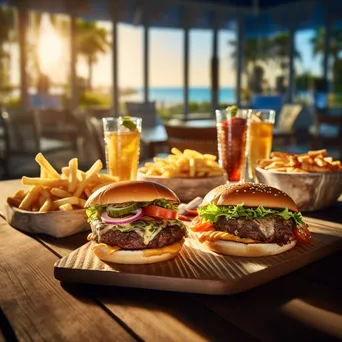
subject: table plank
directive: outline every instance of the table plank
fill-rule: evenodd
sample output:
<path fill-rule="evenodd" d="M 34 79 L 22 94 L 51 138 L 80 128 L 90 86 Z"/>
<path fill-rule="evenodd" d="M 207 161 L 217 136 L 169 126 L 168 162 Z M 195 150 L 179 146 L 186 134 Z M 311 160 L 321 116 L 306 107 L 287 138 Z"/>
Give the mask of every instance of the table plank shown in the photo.
<path fill-rule="evenodd" d="M 89 296 L 76 298 L 65 291 L 53 277 L 53 265 L 56 260 L 56 256 L 34 239 L 10 227 L 4 220 L 0 218 L 0 249 L 2 257 L 0 261 L 0 282 L 1 286 L 0 299 L 1 307 L 19 340 L 28 341 L 41 341 L 45 340 L 56 341 L 78 341 L 93 340 L 99 340 L 106 336 L 115 336 L 115 340 L 120 341 L 134 340 L 134 338 Z"/>
<path fill-rule="evenodd" d="M 144 290 L 115 287 L 88 286 L 82 285 L 82 289 L 87 288 L 90 293 L 96 293 L 97 299 L 111 312 L 137 333 L 141 337 L 147 341 L 163 340 L 168 341 L 175 340 L 175 331 L 177 331 L 177 336 L 176 340 L 187 341 L 224 340 L 228 333 L 235 341 L 245 341 L 254 340 L 251 336 L 245 333 L 198 303 L 188 294 Z M 39 236 L 40 241 L 60 256 L 66 255 L 86 242 L 86 234 L 82 233 L 63 239 L 56 239 L 45 236 Z M 63 284 L 66 289 L 77 289 L 77 285 Z"/>
<path fill-rule="evenodd" d="M 170 292 L 114 287 L 87 285 L 83 285 L 82 288 L 87 290 L 91 293 L 95 292 L 99 294 L 99 299 L 106 307 L 130 327 L 134 327 L 134 331 L 146 341 L 223 341 L 227 340 L 227 335 L 233 341 L 256 341 L 249 334 L 245 333 L 210 310 L 200 303 L 194 300 L 191 295 Z M 65 288 L 77 288 L 77 284 L 64 284 Z"/>
<path fill-rule="evenodd" d="M 298 340 L 302 341 L 313 340 L 319 340 L 342 339 L 342 296 L 340 291 L 314 282 L 309 279 L 305 279 L 299 276 L 300 271 L 291 274 L 245 293 L 227 297 L 197 296 L 198 300 L 223 317 L 250 334 L 263 341 L 285 341 Z"/>

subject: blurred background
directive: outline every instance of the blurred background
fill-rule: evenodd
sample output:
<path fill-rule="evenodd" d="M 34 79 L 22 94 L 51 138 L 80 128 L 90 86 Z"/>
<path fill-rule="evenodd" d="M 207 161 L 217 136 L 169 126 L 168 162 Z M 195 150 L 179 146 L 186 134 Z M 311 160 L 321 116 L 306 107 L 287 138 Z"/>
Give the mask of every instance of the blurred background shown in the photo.
<path fill-rule="evenodd" d="M 214 119 L 214 110 L 234 104 L 246 108 L 265 108 L 277 110 L 273 149 L 294 152 L 304 152 L 310 149 L 327 148 L 330 155 L 341 159 L 342 151 L 342 1 L 338 0 L 166 0 L 162 2 L 158 0 L 77 0 L 67 1 L 45 0 L 0 0 L 0 167 L 0 179 L 13 178 L 26 174 L 35 174 L 37 169 L 29 162 L 38 151 L 48 154 L 47 158 L 57 167 L 77 154 L 85 168 L 97 158 L 103 158 L 102 133 L 97 121 L 104 116 L 129 114 L 143 116 L 142 160 L 167 150 L 167 132 L 155 128 L 173 122 L 182 125 L 190 121 L 210 121 Z"/>

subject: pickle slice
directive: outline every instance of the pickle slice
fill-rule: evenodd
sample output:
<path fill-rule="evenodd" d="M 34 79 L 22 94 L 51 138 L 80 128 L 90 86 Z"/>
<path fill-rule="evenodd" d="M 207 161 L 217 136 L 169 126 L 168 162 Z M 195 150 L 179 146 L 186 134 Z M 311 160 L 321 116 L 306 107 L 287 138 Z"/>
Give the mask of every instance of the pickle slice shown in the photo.
<path fill-rule="evenodd" d="M 137 203 L 132 203 L 123 207 L 113 206 L 111 205 L 107 206 L 106 211 L 107 212 L 109 216 L 115 217 L 124 215 L 129 213 L 139 208 Z"/>

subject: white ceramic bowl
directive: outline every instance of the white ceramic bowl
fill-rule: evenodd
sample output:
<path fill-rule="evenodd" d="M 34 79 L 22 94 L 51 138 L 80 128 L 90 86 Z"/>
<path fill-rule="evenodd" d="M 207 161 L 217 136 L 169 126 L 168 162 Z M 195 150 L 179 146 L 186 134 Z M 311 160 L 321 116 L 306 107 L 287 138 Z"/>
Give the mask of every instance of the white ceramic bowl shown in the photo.
<path fill-rule="evenodd" d="M 175 192 L 182 202 L 186 202 L 190 201 L 198 196 L 203 197 L 211 190 L 216 187 L 227 182 L 227 178 L 226 174 L 221 175 L 217 176 L 198 178 L 193 178 L 189 177 L 185 178 L 166 178 L 158 176 L 147 176 L 143 173 L 138 172 L 137 178 L 138 180 L 149 181 L 155 182 L 166 186 Z"/>
<path fill-rule="evenodd" d="M 256 170 L 256 174 L 259 182 L 272 186 L 281 190 L 288 194 L 296 203 L 300 211 L 313 211 L 328 207 L 334 203 L 338 199 L 342 192 L 342 172 L 320 173 L 298 173 L 276 172 L 267 170 L 257 167 Z"/>

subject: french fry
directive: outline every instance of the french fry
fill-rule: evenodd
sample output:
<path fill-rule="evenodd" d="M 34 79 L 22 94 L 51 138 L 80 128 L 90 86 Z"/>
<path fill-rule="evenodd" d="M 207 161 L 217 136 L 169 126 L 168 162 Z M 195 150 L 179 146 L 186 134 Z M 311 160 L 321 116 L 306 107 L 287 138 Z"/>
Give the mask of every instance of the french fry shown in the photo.
<path fill-rule="evenodd" d="M 65 190 L 58 188 L 52 188 L 50 192 L 53 195 L 60 198 L 69 197 L 73 196 L 71 195 L 73 194 Z"/>
<path fill-rule="evenodd" d="M 69 193 L 73 193 L 76 189 L 77 185 L 77 177 L 78 163 L 78 159 L 76 158 L 74 158 L 69 161 L 69 168 L 68 187 L 68 191 Z"/>
<path fill-rule="evenodd" d="M 82 208 L 84 208 L 85 204 L 86 204 L 86 200 L 85 200 L 81 198 L 79 198 L 79 202 L 78 206 Z"/>
<path fill-rule="evenodd" d="M 204 177 L 221 175 L 225 173 L 224 169 L 219 164 L 216 160 L 217 156 L 210 154 L 203 154 L 197 151 L 189 149 L 185 149 L 182 153 L 178 148 L 171 148 L 171 154 L 164 158 L 154 158 L 154 163 L 146 162 L 143 167 L 139 169 L 139 172 L 143 173 L 148 176 L 160 176 L 164 178 L 177 177 L 185 178 L 186 177 Z"/>
<path fill-rule="evenodd" d="M 22 184 L 27 185 L 41 185 L 51 187 L 64 187 L 69 183 L 65 180 L 62 180 L 41 178 L 37 177 L 38 178 L 34 178 L 23 176 L 22 179 Z"/>
<path fill-rule="evenodd" d="M 85 187 L 84 192 L 86 195 L 88 199 L 91 195 L 92 193 L 92 192 L 89 187 Z"/>
<path fill-rule="evenodd" d="M 42 213 L 47 212 L 50 210 L 51 210 L 52 206 L 52 203 L 50 198 L 49 198 L 47 199 L 46 199 L 44 203 L 41 207 L 39 211 L 40 212 Z"/>
<path fill-rule="evenodd" d="M 52 202 L 52 204 L 53 208 L 57 208 L 60 207 L 60 206 L 68 203 L 72 205 L 78 205 L 79 203 L 79 198 L 75 196 L 71 196 L 73 197 L 68 197 L 56 200 Z"/>
<path fill-rule="evenodd" d="M 331 172 L 338 172 L 342 171 L 341 163 L 338 159 L 334 161 L 332 157 L 326 157 L 327 151 L 324 149 L 321 150 L 313 151 L 309 151 L 305 154 L 292 154 L 281 152 L 271 152 L 271 159 L 262 159 L 257 161 L 257 165 L 265 170 L 289 172 L 304 173 L 316 172 L 320 173 Z"/>
<path fill-rule="evenodd" d="M 31 186 L 30 190 L 18 190 L 13 196 L 8 198 L 7 201 L 11 206 L 17 207 L 23 210 L 45 212 L 56 210 L 72 210 L 76 208 L 84 208 L 86 201 L 96 189 L 103 187 L 105 185 L 118 181 L 118 178 L 105 174 L 98 174 L 102 167 L 102 162 L 97 159 L 87 172 L 78 169 L 78 159 L 74 158 L 69 161 L 68 166 L 62 168 L 60 174 L 54 169 L 41 153 L 36 155 L 36 160 L 40 167 L 40 171 L 41 177 L 22 177 L 22 184 Z"/>
<path fill-rule="evenodd" d="M 24 198 L 28 191 L 21 189 L 17 191 L 16 192 L 13 197 L 13 198 L 21 200 Z"/>
<path fill-rule="evenodd" d="M 21 200 L 17 198 L 13 197 L 8 197 L 7 199 L 7 203 L 11 206 L 19 208 L 18 207 L 20 206 L 21 202 Z"/>
<path fill-rule="evenodd" d="M 25 196 L 23 200 L 21 202 L 19 206 L 19 209 L 25 210 L 29 210 L 33 203 L 35 201 L 38 199 L 40 191 L 41 191 L 41 187 L 40 185 L 36 185 L 32 187 L 31 188 Z"/>
<path fill-rule="evenodd" d="M 38 153 L 35 159 L 38 164 L 39 164 L 41 168 L 45 169 L 45 171 L 49 176 L 49 178 L 56 179 L 60 179 L 60 175 L 58 173 L 52 166 L 45 158 L 42 153 Z"/>
<path fill-rule="evenodd" d="M 73 208 L 71 204 L 67 203 L 59 206 L 59 210 L 65 211 L 69 211 L 73 210 Z"/>
<path fill-rule="evenodd" d="M 107 174 L 101 173 L 99 173 L 98 176 L 100 180 L 108 182 L 117 182 L 119 180 L 118 177 L 115 177 Z"/>
<path fill-rule="evenodd" d="M 76 191 L 74 192 L 74 196 L 76 197 L 80 197 L 80 196 L 90 179 L 101 170 L 102 166 L 102 162 L 99 160 L 97 160 L 86 173 L 86 177 L 85 178 L 77 187 Z"/>

